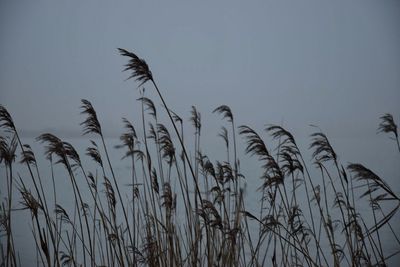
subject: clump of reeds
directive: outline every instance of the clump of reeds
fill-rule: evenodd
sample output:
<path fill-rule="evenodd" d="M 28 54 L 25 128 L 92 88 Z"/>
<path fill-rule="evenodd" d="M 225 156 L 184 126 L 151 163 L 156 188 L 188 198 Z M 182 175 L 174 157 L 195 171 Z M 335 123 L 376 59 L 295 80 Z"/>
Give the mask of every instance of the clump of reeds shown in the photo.
<path fill-rule="evenodd" d="M 103 134 L 101 124 L 94 107 L 88 100 L 82 100 L 83 134 L 94 136 L 100 141 L 91 140 L 85 155 L 95 163 L 95 170 L 89 170 L 73 145 L 50 133 L 41 134 L 36 140 L 45 145 L 45 156 L 51 169 L 52 193 L 43 190 L 43 180 L 32 147 L 23 143 L 11 116 L 4 106 L 0 106 L 0 164 L 4 165 L 6 189 L 1 189 L 0 221 L 1 239 L 1 266 L 19 266 L 23 253 L 14 239 L 16 230 L 13 226 L 13 213 L 28 211 L 30 220 L 25 226 L 31 228 L 38 262 L 44 266 L 272 266 L 385 266 L 390 258 L 400 252 L 400 240 L 392 221 L 400 206 L 400 198 L 385 180 L 363 165 L 354 163 L 343 166 L 327 135 L 319 131 L 311 135 L 312 165 L 307 163 L 292 133 L 278 125 L 268 125 L 265 130 L 271 138 L 268 145 L 263 136 L 247 125 L 236 127 L 232 110 L 226 105 L 217 106 L 212 113 L 219 113 L 228 124 L 219 134 L 226 149 L 226 157 L 212 162 L 202 148 L 201 135 L 203 130 L 200 112 L 192 106 L 190 120 L 194 129 L 194 137 L 184 137 L 184 120 L 168 107 L 146 62 L 135 54 L 119 48 L 120 55 L 129 58 L 124 70 L 141 85 L 151 81 L 170 120 L 165 123 L 159 121 L 156 106 L 142 91 L 138 101 L 141 113 L 141 122 L 134 124 L 123 118 L 124 131 L 116 148 L 124 150 L 123 160 L 129 160 L 130 176 L 128 186 L 122 183 L 121 174 L 114 171 L 113 164 L 108 152 L 109 147 Z M 248 203 L 244 186 L 245 175 L 241 173 L 236 138 L 238 133 L 246 143 L 245 152 L 257 158 L 262 169 L 258 203 Z M 71 185 L 73 206 L 69 207 L 59 202 L 56 166 L 65 171 Z M 393 135 L 400 152 L 397 127 L 391 114 L 382 115 L 378 131 Z M 388 231 L 398 246 L 393 253 L 386 252 L 382 235 Z M 21 176 L 14 172 L 22 164 L 28 169 L 28 176 Z M 358 197 L 371 206 L 369 212 L 359 208 Z M 189 142 L 194 142 L 193 151 L 189 153 Z"/>

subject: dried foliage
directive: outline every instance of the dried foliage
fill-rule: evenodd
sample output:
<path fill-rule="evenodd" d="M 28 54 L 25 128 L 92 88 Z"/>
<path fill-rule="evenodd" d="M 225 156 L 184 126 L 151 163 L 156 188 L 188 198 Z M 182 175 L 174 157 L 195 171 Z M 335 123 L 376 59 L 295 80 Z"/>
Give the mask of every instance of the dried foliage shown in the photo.
<path fill-rule="evenodd" d="M 49 164 L 51 175 L 45 174 L 45 183 L 52 183 L 52 191 L 43 185 L 40 163 L 30 145 L 22 143 L 10 114 L 0 105 L 0 164 L 4 167 L 6 188 L 1 190 L 0 221 L 1 241 L 0 266 L 19 266 L 17 259 L 23 252 L 15 240 L 14 213 L 30 211 L 26 225 L 30 228 L 35 244 L 38 265 L 46 266 L 279 266 L 386 266 L 400 251 L 400 240 L 398 230 L 393 224 L 400 206 L 400 198 L 396 190 L 374 171 L 360 164 L 351 163 L 345 169 L 325 133 L 317 132 L 311 135 L 312 164 L 307 165 L 292 133 L 279 125 L 269 125 L 264 129 L 272 143 L 245 124 L 236 129 L 231 109 L 224 104 L 212 111 L 221 115 L 233 127 L 229 130 L 223 126 L 219 134 L 226 148 L 224 159 L 215 159 L 215 155 L 206 155 L 205 147 L 199 146 L 202 127 L 201 115 L 193 105 L 188 119 L 195 129 L 194 135 L 184 139 L 184 120 L 168 108 L 145 61 L 127 50 L 119 49 L 120 54 L 129 58 L 124 70 L 141 85 L 150 80 L 158 93 L 175 131 L 171 136 L 169 128 L 158 120 L 155 101 L 143 96 L 139 99 L 150 116 L 142 116 L 143 134 L 138 136 L 134 125 L 127 118 L 122 119 L 124 131 L 115 147 L 124 150 L 121 164 L 114 170 L 95 109 L 88 100 L 82 100 L 81 112 L 86 118 L 81 124 L 84 134 L 94 134 L 100 137 L 99 145 L 92 140 L 84 152 L 94 164 L 88 165 L 71 143 L 64 141 L 49 132 L 41 135 L 35 140 L 44 145 L 44 155 Z M 241 173 L 235 138 L 237 129 L 245 144 L 245 153 L 258 158 L 261 182 L 254 181 L 255 170 L 245 178 Z M 398 145 L 397 126 L 391 114 L 384 114 L 377 131 L 393 135 Z M 60 168 L 65 170 L 71 184 L 66 187 L 60 180 Z M 246 183 L 260 183 L 260 192 L 250 192 Z M 393 238 L 394 245 L 389 252 L 383 233 Z M 195 146 L 191 152 L 184 141 Z M 20 172 L 21 162 L 28 172 Z M 64 202 L 65 195 L 70 196 L 70 203 Z M 19 198 L 13 198 L 13 190 L 19 194 Z M 370 210 L 362 206 L 364 202 L 370 205 Z M 69 190 L 61 198 L 59 192 Z M 25 176 L 30 176 L 31 182 L 27 182 Z M 21 155 L 16 163 L 16 154 Z M 176 146 L 177 139 L 181 146 Z"/>
<path fill-rule="evenodd" d="M 134 78 L 137 81 L 141 84 L 137 87 L 139 87 L 148 81 L 153 79 L 152 74 L 146 62 L 142 59 L 141 59 L 135 54 L 124 49 L 120 48 L 118 48 L 118 50 L 121 55 L 129 58 L 129 62 L 125 65 L 125 67 L 124 71 L 131 71 L 131 73 L 128 79 Z"/>

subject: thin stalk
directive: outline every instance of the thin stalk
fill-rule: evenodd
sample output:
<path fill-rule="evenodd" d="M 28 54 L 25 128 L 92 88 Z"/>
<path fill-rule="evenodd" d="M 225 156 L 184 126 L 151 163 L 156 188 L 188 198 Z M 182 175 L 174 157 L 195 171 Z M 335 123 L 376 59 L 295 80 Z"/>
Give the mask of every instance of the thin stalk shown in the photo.
<path fill-rule="evenodd" d="M 159 90 L 157 85 L 153 79 L 151 79 L 152 82 L 161 100 L 173 126 L 178 138 L 180 143 L 185 157 L 189 167 L 189 169 L 195 181 L 196 191 L 199 198 L 202 203 L 202 199 L 199 187 L 198 188 L 198 183 L 197 178 L 194 171 L 185 147 L 181 136 L 180 135 L 178 131 L 175 123 L 173 119 L 170 111 L 166 103 Z"/>

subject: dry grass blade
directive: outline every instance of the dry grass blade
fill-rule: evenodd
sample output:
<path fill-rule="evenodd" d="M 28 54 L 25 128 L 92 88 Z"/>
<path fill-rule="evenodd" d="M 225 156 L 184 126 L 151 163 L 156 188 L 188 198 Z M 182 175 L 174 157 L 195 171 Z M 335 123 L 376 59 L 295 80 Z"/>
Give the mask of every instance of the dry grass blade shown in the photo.
<path fill-rule="evenodd" d="M 399 204 L 394 208 L 385 216 L 378 222 L 368 230 L 366 234 L 370 234 L 369 235 L 375 232 L 381 228 L 382 227 L 386 225 L 393 217 L 396 214 L 400 207 L 400 204 Z"/>
<path fill-rule="evenodd" d="M 247 211 L 241 211 L 241 213 L 247 217 L 249 217 L 249 218 L 257 221 L 261 223 L 261 221 L 255 216 L 249 212 Z"/>
<path fill-rule="evenodd" d="M 360 181 L 366 181 L 370 182 L 371 192 L 378 190 L 376 189 L 381 189 L 388 193 L 392 198 L 397 200 L 400 201 L 400 199 L 383 180 L 371 170 L 365 167 L 361 164 L 349 164 L 347 168 L 348 168 L 349 171 L 353 173 L 355 179 L 356 179 Z M 383 200 L 387 200 L 386 198 Z M 362 194 L 365 195 L 367 194 Z"/>

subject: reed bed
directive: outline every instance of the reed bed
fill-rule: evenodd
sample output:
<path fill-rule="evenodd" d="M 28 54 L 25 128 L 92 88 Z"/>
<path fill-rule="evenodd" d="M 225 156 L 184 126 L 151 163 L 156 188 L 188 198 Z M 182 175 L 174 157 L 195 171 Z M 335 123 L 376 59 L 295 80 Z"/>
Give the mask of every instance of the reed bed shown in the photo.
<path fill-rule="evenodd" d="M 246 125 L 237 126 L 232 110 L 226 105 L 217 106 L 213 113 L 224 121 L 219 136 L 226 149 L 226 157 L 212 162 L 202 149 L 202 127 L 201 114 L 193 106 L 189 119 L 191 126 L 184 125 L 184 119 L 172 111 L 165 101 L 147 63 L 133 53 L 119 48 L 119 53 L 128 60 L 124 70 L 140 84 L 150 83 L 157 93 L 163 109 L 157 111 L 155 101 L 146 97 L 143 89 L 137 103 L 142 121 L 135 125 L 123 117 L 124 130 L 120 137 L 120 143 L 114 148 L 107 144 L 100 121 L 92 104 L 87 100 L 81 101 L 82 133 L 90 139 L 85 155 L 80 155 L 71 144 L 50 133 L 43 133 L 35 139 L 44 145 L 46 159 L 51 170 L 52 191 L 44 190 L 43 180 L 36 156 L 30 145 L 24 143 L 10 114 L 4 106 L 0 106 L 0 162 L 4 167 L 7 188 L 1 188 L 0 227 L 1 233 L 0 266 L 20 266 L 24 251 L 20 251 L 14 239 L 16 231 L 13 220 L 15 213 L 27 213 L 26 227 L 30 228 L 35 243 L 36 259 L 30 259 L 41 266 L 385 266 L 389 259 L 400 252 L 400 241 L 393 220 L 400 206 L 400 197 L 382 178 L 362 164 L 352 163 L 345 166 L 340 162 L 336 153 L 325 133 L 318 131 L 311 135 L 312 162 L 307 162 L 293 135 L 280 125 L 267 125 L 263 134 Z M 243 186 L 247 175 L 241 172 L 237 140 L 245 143 L 245 152 L 258 162 L 263 171 L 258 192 L 249 192 L 259 195 L 257 203 L 249 203 Z M 108 149 L 121 149 L 125 160 L 130 162 L 130 185 L 122 184 L 114 167 Z M 73 205 L 68 207 L 58 200 L 60 190 L 54 168 L 62 169 L 69 180 Z M 394 149 L 400 150 L 397 127 L 391 114 L 384 114 L 377 131 L 390 135 L 394 140 Z M 384 251 L 382 232 L 389 232 L 398 248 L 393 252 Z M 81 161 L 81 156 L 90 158 L 97 167 L 92 171 Z M 23 165 L 27 170 L 27 175 L 23 177 L 13 171 Z M 165 112 L 170 121 L 162 123 L 158 118 L 158 112 Z M 184 136 L 184 127 L 194 128 L 194 136 Z M 370 210 L 359 210 L 359 201 L 364 201 Z M 269 143 L 262 137 L 266 133 L 269 137 Z"/>

